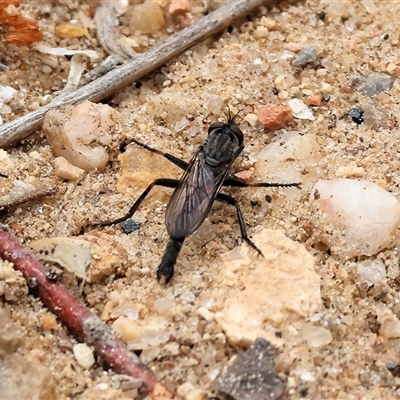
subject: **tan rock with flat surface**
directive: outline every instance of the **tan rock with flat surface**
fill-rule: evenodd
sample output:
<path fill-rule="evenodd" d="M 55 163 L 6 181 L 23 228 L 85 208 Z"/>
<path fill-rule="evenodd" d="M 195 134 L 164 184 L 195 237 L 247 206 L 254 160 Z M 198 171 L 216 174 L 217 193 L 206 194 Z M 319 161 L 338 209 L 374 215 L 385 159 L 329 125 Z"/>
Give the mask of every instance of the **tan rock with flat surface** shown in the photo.
<path fill-rule="evenodd" d="M 220 282 L 220 292 L 218 298 L 226 299 L 216 317 L 217 322 L 225 332 L 229 341 L 233 345 L 249 346 L 258 337 L 263 337 L 277 346 L 282 345 L 282 340 L 275 335 L 277 331 L 285 333 L 292 322 L 306 318 L 319 310 L 322 306 L 320 290 L 320 276 L 315 272 L 313 258 L 302 245 L 287 238 L 282 232 L 266 229 L 254 236 L 254 241 L 265 257 L 259 257 L 255 251 L 246 244 L 223 255 L 222 259 L 224 264 L 218 278 Z"/>

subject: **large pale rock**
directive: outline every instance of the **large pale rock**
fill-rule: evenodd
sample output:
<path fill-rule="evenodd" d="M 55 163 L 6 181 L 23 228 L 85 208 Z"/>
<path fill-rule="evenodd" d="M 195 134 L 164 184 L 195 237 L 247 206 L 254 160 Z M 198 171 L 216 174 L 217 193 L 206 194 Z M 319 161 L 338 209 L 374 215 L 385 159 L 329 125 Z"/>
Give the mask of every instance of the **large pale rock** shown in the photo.
<path fill-rule="evenodd" d="M 395 234 L 400 222 L 400 204 L 395 196 L 376 184 L 365 180 L 340 179 L 332 180 L 319 180 L 315 185 L 311 195 L 312 203 L 316 210 L 313 221 L 321 240 L 327 244 L 333 252 L 349 257 L 365 255 L 372 256 L 381 250 L 393 246 L 395 239 Z"/>
<path fill-rule="evenodd" d="M 109 106 L 102 104 L 96 104 L 86 101 L 78 105 L 71 105 L 48 111 L 43 122 L 43 126 L 46 136 L 55 156 L 62 157 L 75 166 L 88 171 L 95 169 L 100 171 L 104 170 L 112 152 L 117 150 L 124 138 L 120 126 L 120 114 Z"/>
<path fill-rule="evenodd" d="M 218 298 L 225 299 L 216 315 L 216 320 L 225 332 L 229 341 L 233 345 L 241 345 L 248 346 L 258 337 L 263 337 L 278 347 L 285 340 L 277 337 L 276 332 L 282 332 L 284 336 L 291 323 L 306 318 L 319 310 L 322 306 L 320 290 L 320 276 L 315 272 L 313 258 L 302 245 L 287 238 L 282 232 L 265 229 L 253 237 L 255 243 L 263 253 L 264 257 L 257 256 L 256 252 L 245 244 L 223 255 L 222 259 L 223 265 L 219 275 L 219 289 Z"/>

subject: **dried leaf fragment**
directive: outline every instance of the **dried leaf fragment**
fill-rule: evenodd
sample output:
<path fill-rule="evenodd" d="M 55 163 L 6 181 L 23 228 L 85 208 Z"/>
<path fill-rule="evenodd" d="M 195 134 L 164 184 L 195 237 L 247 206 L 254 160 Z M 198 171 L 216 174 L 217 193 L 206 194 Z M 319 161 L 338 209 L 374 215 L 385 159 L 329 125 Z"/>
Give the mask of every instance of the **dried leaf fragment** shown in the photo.
<path fill-rule="evenodd" d="M 10 14 L 6 9 L 7 6 L 11 4 L 17 7 L 19 6 L 19 0 L 6 0 L 8 1 L 0 0 L 0 35 L 4 43 L 14 44 L 22 46 L 27 46 L 42 39 L 42 34 L 40 31 L 39 26 L 37 21 L 23 17 L 21 14 Z"/>

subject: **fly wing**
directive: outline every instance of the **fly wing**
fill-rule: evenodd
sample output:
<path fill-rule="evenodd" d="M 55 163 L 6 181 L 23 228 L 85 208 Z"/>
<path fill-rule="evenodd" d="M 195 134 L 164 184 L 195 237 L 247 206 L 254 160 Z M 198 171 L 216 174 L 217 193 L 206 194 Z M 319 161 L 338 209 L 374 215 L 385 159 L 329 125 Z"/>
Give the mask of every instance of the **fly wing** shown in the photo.
<path fill-rule="evenodd" d="M 195 155 L 173 193 L 167 207 L 165 219 L 167 230 L 170 236 L 174 238 L 183 238 L 188 236 L 196 230 L 202 223 L 206 217 L 210 208 L 211 207 L 228 171 L 229 167 L 216 171 L 210 168 L 204 161 L 204 156 L 200 149 Z"/>

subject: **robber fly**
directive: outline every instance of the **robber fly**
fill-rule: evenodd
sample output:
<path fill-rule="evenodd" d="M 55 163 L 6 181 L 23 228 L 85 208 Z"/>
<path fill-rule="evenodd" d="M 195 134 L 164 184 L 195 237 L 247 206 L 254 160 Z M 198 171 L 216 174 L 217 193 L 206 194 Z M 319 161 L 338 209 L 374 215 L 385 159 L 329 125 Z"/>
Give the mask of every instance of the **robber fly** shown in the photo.
<path fill-rule="evenodd" d="M 168 187 L 175 189 L 166 209 L 165 222 L 168 233 L 170 237 L 160 264 L 157 271 L 157 279 L 166 283 L 170 281 L 174 273 L 174 267 L 185 238 L 198 229 L 203 222 L 215 200 L 233 205 L 236 209 L 240 227 L 242 239 L 262 256 L 261 252 L 248 236 L 243 217 L 237 200 L 226 194 L 220 193 L 221 186 L 245 187 L 249 186 L 264 187 L 288 187 L 299 186 L 299 183 L 260 183 L 248 184 L 243 180 L 229 174 L 232 164 L 242 151 L 244 137 L 242 131 L 235 122 L 235 117 L 230 116 L 227 122 L 216 122 L 209 127 L 207 140 L 199 147 L 189 163 L 182 160 L 170 154 L 159 151 L 137 141 L 133 140 L 136 144 L 152 152 L 163 156 L 185 171 L 180 180 L 162 178 L 153 181 L 137 200 L 126 215 L 114 221 L 100 224 L 109 225 L 125 221 L 133 215 L 152 188 L 157 185 Z"/>

